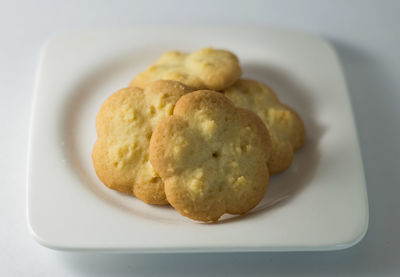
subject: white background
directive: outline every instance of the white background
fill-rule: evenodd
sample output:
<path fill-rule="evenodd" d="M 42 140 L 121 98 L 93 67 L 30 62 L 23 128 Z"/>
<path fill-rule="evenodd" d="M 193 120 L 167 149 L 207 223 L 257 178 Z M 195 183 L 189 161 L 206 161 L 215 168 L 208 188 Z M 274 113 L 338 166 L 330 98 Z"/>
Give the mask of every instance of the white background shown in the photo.
<path fill-rule="evenodd" d="M 211 276 L 215 275 L 238 276 L 346 276 L 400 276 L 400 180 L 399 176 L 400 156 L 400 48 L 400 1 L 394 1 L 157 1 L 84 1 L 80 0 L 60 1 L 0 1 L 0 203 L 0 276 Z M 350 249 L 333 252 L 303 253 L 244 253 L 222 254 L 99 254 L 59 252 L 42 247 L 31 238 L 26 226 L 25 204 L 26 182 L 26 155 L 34 78 L 40 47 L 49 36 L 66 31 L 125 27 L 150 23 L 155 24 L 176 23 L 239 24 L 263 26 L 276 26 L 308 32 L 323 37 L 332 43 L 338 53 L 343 65 L 355 114 L 367 182 L 370 208 L 370 223 L 368 232 L 363 241 Z"/>

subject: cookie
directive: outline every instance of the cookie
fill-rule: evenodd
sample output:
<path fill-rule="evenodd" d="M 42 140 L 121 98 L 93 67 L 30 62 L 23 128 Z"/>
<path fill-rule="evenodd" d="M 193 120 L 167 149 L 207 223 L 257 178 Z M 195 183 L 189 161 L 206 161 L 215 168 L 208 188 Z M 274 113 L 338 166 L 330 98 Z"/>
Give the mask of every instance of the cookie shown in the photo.
<path fill-rule="evenodd" d="M 159 121 L 172 114 L 175 103 L 184 94 L 193 91 L 184 85 L 175 81 L 165 81 L 161 80 L 152 83 L 144 90 L 135 87 L 125 88 L 116 92 L 105 101 L 97 115 L 96 124 L 98 137 L 92 153 L 93 164 L 98 177 L 109 188 L 128 194 L 133 194 L 142 201 L 152 204 L 167 204 L 164 188 L 164 184 L 153 169 L 149 161 L 149 143 L 153 130 Z"/>
<path fill-rule="evenodd" d="M 265 123 L 270 133 L 272 141 L 272 151 L 268 166 L 271 174 L 276 174 L 282 172 L 290 167 L 295 152 L 304 144 L 305 138 L 305 129 L 302 121 L 299 115 L 292 109 L 281 103 L 273 91 L 269 88 L 261 83 L 251 80 L 241 79 L 231 87 L 227 89 L 223 90 L 224 95 L 228 97 L 236 106 L 248 109 L 255 112 Z"/>
<path fill-rule="evenodd" d="M 205 48 L 189 54 L 176 51 L 167 52 L 161 56 L 158 60 L 145 71 L 132 80 L 130 86 L 145 88 L 149 82 L 162 79 L 165 80 L 173 80 L 178 81 L 190 87 L 197 89 L 203 89 L 220 90 L 228 87 L 235 83 L 239 78 L 241 74 L 241 70 L 238 59 L 234 54 L 228 51 L 209 48 Z"/>
<path fill-rule="evenodd" d="M 204 222 L 217 221 L 223 213 L 236 214 L 244 214 L 257 205 L 264 195 L 269 184 L 269 176 L 267 164 L 271 149 L 270 137 L 264 123 L 256 114 L 248 110 L 235 107 L 231 101 L 219 92 L 202 90 L 187 94 L 180 98 L 176 104 L 173 115 L 161 121 L 155 129 L 150 142 L 150 159 L 151 163 L 164 182 L 166 195 L 169 203 L 184 216 Z"/>

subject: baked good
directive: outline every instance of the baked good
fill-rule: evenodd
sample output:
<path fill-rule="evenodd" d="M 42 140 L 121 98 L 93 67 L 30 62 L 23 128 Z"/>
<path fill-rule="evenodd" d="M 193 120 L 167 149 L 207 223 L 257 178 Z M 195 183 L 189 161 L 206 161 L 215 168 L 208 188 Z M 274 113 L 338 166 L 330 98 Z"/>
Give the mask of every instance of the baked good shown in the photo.
<path fill-rule="evenodd" d="M 159 80 L 151 83 L 145 90 L 135 87 L 124 88 L 116 92 L 105 101 L 97 115 L 96 124 L 98 137 L 92 153 L 93 164 L 97 175 L 102 182 L 110 188 L 124 193 L 133 194 L 142 201 L 152 204 L 167 204 L 163 183 L 150 164 L 148 147 L 153 130 L 159 121 L 172 114 L 175 103 L 184 94 L 193 90 L 176 81 Z"/>
<path fill-rule="evenodd" d="M 292 109 L 281 103 L 273 91 L 269 87 L 259 82 L 245 79 L 241 79 L 232 86 L 222 91 L 236 106 L 248 109 L 255 112 L 265 123 L 270 133 L 272 142 L 272 151 L 271 156 L 268 162 L 268 166 L 271 174 L 276 174 L 282 172 L 290 167 L 295 152 L 304 144 L 305 138 L 305 129 L 302 121 L 299 115 Z"/>
<path fill-rule="evenodd" d="M 269 176 L 267 164 L 271 149 L 270 137 L 264 123 L 256 114 L 248 110 L 236 107 L 229 99 L 219 92 L 202 90 L 183 95 L 177 102 L 172 116 L 167 117 L 158 124 L 153 133 L 150 143 L 150 161 L 164 182 L 165 192 L 169 203 L 183 215 L 196 220 L 205 221 L 217 221 L 223 213 L 236 214 L 244 214 L 257 205 L 266 192 L 269 182 Z"/>
<path fill-rule="evenodd" d="M 205 48 L 191 53 L 184 53 L 176 51 L 165 52 L 158 60 L 145 71 L 139 74 L 131 81 L 130 86 L 144 88 L 152 81 L 161 79 L 166 80 L 173 80 L 178 81 L 190 87 L 197 89 L 205 89 L 220 90 L 229 87 L 238 80 L 241 74 L 241 70 L 238 59 L 234 54 L 228 51 L 209 48 Z"/>

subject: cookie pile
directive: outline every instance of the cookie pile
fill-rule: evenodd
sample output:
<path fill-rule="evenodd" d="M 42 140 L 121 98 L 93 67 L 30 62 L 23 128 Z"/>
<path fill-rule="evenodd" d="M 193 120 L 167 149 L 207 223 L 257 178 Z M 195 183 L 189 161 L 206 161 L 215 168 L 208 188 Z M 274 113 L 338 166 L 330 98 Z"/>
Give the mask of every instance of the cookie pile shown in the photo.
<path fill-rule="evenodd" d="M 206 48 L 189 54 L 175 51 L 166 53 L 145 71 L 134 78 L 128 87 L 117 91 L 104 102 L 96 118 L 97 138 L 92 155 L 93 163 L 97 176 L 109 188 L 135 196 L 148 204 L 170 204 L 182 215 L 204 222 L 216 221 L 224 214 L 243 214 L 255 207 L 264 196 L 269 184 L 269 174 L 281 173 L 291 165 L 294 153 L 304 144 L 305 130 L 301 119 L 295 111 L 281 103 L 271 89 L 259 82 L 240 78 L 241 70 L 238 58 L 229 51 Z"/>

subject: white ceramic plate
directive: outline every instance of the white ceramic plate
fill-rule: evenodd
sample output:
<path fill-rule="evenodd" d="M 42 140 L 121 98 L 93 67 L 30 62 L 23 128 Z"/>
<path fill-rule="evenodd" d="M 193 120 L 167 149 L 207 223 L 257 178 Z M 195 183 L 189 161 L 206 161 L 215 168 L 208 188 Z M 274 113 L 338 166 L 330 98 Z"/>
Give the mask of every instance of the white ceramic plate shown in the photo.
<path fill-rule="evenodd" d="M 368 221 L 368 205 L 362 163 L 352 111 L 344 78 L 335 52 L 325 41 L 305 34 L 273 29 L 203 26 L 180 27 L 176 26 L 152 26 L 120 31 L 101 31 L 64 34 L 51 39 L 44 48 L 41 56 L 35 90 L 29 152 L 28 179 L 28 224 L 33 235 L 41 244 L 55 249 L 143 252 L 257 251 L 334 250 L 348 247 L 358 242 L 366 232 Z M 241 217 L 225 216 L 220 224 L 202 224 L 184 218 L 170 207 L 160 207 L 147 205 L 132 197 L 107 189 L 96 177 L 91 160 L 91 152 L 96 138 L 95 117 L 103 101 L 119 88 L 125 87 L 134 76 L 143 70 L 164 52 L 170 50 L 192 51 L 206 46 L 229 49 L 239 56 L 245 76 L 265 82 L 272 87 L 283 101 L 297 110 L 304 120 L 308 136 L 306 144 L 296 155 L 292 167 L 283 174 L 272 177 L 270 189 L 261 203 L 248 215 Z"/>

